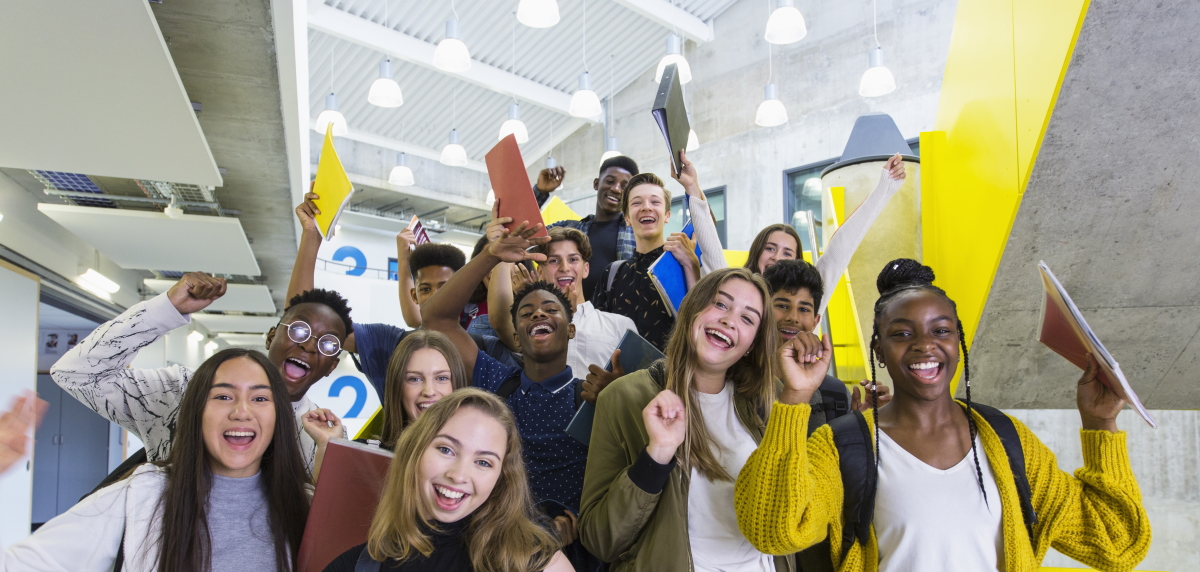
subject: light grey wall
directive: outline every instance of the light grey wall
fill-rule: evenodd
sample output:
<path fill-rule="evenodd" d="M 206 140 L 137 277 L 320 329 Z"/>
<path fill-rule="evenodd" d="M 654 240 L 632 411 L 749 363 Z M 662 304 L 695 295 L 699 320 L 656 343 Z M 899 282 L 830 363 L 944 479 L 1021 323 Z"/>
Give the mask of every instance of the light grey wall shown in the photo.
<path fill-rule="evenodd" d="M 784 125 L 768 129 L 756 126 L 753 119 L 768 77 L 768 45 L 762 38 L 768 13 L 766 0 L 742 0 L 714 20 L 715 41 L 698 47 L 689 41 L 684 49 L 695 79 L 683 87 L 701 147 L 688 156 L 696 162 L 704 188 L 727 185 L 728 249 L 746 249 L 759 229 L 771 223 L 784 222 L 783 170 L 839 156 L 857 116 L 879 111 L 892 115 L 906 138 L 916 137 L 921 130 L 932 130 L 956 7 L 954 0 L 884 0 L 879 2 L 879 38 L 884 47 L 885 61 L 896 77 L 898 90 L 877 99 L 858 96 L 858 83 L 867 66 L 867 53 L 873 46 L 870 3 L 799 2 L 810 32 L 802 41 L 786 46 L 774 46 L 773 76 L 791 120 Z M 656 87 L 651 69 L 615 97 L 615 131 L 621 151 L 638 161 L 640 168 L 668 179 L 667 151 L 650 113 Z M 584 127 L 562 143 L 554 153 L 559 164 L 569 170 L 560 193 L 580 215 L 594 212 L 594 195 L 591 187 L 603 149 L 603 127 Z M 543 163 L 542 156 L 530 171 L 531 179 Z M 683 192 L 672 181 L 671 192 Z"/>

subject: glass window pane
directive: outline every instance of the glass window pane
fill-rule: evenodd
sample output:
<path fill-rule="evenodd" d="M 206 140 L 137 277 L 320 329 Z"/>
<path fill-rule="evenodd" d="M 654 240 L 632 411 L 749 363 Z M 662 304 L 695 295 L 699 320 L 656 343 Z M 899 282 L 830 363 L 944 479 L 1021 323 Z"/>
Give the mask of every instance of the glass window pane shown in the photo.
<path fill-rule="evenodd" d="M 809 240 L 809 224 L 815 225 L 812 230 L 819 237 L 822 217 L 822 194 L 823 190 L 820 178 L 821 171 L 833 161 L 829 161 L 806 169 L 789 173 L 787 177 L 787 223 L 791 224 L 801 236 L 802 250 L 809 251 L 813 248 Z M 810 212 L 814 220 L 810 221 L 808 216 Z"/>
<path fill-rule="evenodd" d="M 725 212 L 725 186 L 704 191 L 710 210 L 716 220 L 716 229 L 723 248 L 727 248 Z M 672 197 L 672 212 L 670 221 L 664 225 L 664 235 L 668 236 L 675 232 L 680 232 L 687 218 L 683 211 L 683 196 Z"/>

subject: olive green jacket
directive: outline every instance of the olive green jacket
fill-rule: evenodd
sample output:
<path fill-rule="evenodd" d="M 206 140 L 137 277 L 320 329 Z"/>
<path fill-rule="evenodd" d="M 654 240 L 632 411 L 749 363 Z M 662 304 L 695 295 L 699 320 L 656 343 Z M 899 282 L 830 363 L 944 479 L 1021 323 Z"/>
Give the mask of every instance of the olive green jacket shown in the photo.
<path fill-rule="evenodd" d="M 599 394 L 593 423 L 578 526 L 582 543 L 592 554 L 609 563 L 611 572 L 692 572 L 687 512 L 690 476 L 673 461 L 667 466 L 656 464 L 645 451 L 649 442 L 641 412 L 663 388 L 664 362 L 660 360 L 649 369 L 632 373 L 616 380 Z M 748 400 L 735 395 L 735 406 L 739 419 L 758 443 L 765 429 L 759 415 Z M 775 557 L 776 572 L 794 571 L 792 556 Z"/>

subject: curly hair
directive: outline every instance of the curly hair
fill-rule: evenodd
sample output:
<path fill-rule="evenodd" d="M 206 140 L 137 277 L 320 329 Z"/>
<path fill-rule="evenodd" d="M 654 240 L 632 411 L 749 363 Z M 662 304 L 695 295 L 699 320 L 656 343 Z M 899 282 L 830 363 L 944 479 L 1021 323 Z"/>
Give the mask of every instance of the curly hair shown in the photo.
<path fill-rule="evenodd" d="M 540 280 L 528 285 L 517 292 L 513 299 L 513 303 L 510 309 L 510 312 L 514 326 L 518 320 L 517 315 L 518 309 L 522 300 L 535 291 L 542 290 L 549 292 L 555 295 L 564 309 L 568 324 L 572 322 L 574 312 L 570 303 L 565 294 L 555 285 L 549 282 Z"/>
<path fill-rule="evenodd" d="M 770 288 L 772 294 L 781 290 L 786 292 L 793 293 L 805 288 L 813 298 L 815 305 L 819 306 L 824 294 L 822 278 L 816 268 L 811 264 L 801 259 L 788 259 L 779 261 L 765 271 L 762 275 Z"/>
<path fill-rule="evenodd" d="M 341 319 L 345 328 L 345 335 L 348 336 L 353 333 L 353 324 L 350 314 L 351 310 L 346 299 L 335 291 L 318 288 L 315 288 L 293 296 L 284 310 L 284 316 L 297 305 L 309 303 L 325 305 L 334 311 Z"/>
<path fill-rule="evenodd" d="M 418 270 L 429 267 L 447 267 L 456 272 L 464 266 L 466 261 L 464 253 L 458 248 L 450 244 L 440 243 L 426 243 L 416 247 L 409 256 L 409 271 L 415 281 Z"/>

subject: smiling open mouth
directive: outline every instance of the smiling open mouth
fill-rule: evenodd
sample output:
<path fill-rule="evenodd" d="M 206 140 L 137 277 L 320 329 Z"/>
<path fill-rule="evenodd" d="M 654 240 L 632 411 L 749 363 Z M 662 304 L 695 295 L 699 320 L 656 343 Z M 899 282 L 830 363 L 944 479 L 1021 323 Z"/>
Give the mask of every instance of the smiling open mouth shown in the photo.
<path fill-rule="evenodd" d="M 608 194 L 605 196 L 605 200 L 614 205 L 619 204 L 621 198 L 617 195 L 612 194 Z"/>
<path fill-rule="evenodd" d="M 446 511 L 453 511 L 460 507 L 465 499 L 470 495 L 462 491 L 439 485 L 433 485 L 437 504 L 440 509 Z"/>
<path fill-rule="evenodd" d="M 644 224 L 652 224 L 656 222 L 656 217 L 646 216 L 638 219 L 639 223 Z"/>
<path fill-rule="evenodd" d="M 242 430 L 231 430 L 224 432 L 223 436 L 226 441 L 235 446 L 244 446 L 249 444 L 256 438 L 256 434 L 254 431 Z"/>
<path fill-rule="evenodd" d="M 551 324 L 543 322 L 535 325 L 529 330 L 529 337 L 536 339 L 545 339 L 554 333 L 555 329 Z"/>
<path fill-rule="evenodd" d="M 575 282 L 575 279 L 571 277 L 561 277 L 556 279 L 557 284 L 559 288 L 565 292 L 566 289 Z"/>
<path fill-rule="evenodd" d="M 283 372 L 286 378 L 293 381 L 298 380 L 306 376 L 311 369 L 311 365 L 304 361 L 297 358 L 287 358 L 283 365 Z"/>
<path fill-rule="evenodd" d="M 781 335 L 786 339 L 790 339 L 796 336 L 801 330 L 797 328 L 787 327 L 779 327 L 778 330 Z"/>
<path fill-rule="evenodd" d="M 715 329 L 706 329 L 705 332 L 707 337 L 713 344 L 726 349 L 733 347 L 733 342 L 727 335 Z"/>
<path fill-rule="evenodd" d="M 438 400 L 433 400 L 429 401 L 418 402 L 416 405 L 417 409 L 422 412 L 431 407 Z"/>
<path fill-rule="evenodd" d="M 937 362 L 924 362 L 907 365 L 908 369 L 921 379 L 930 380 L 937 378 L 942 370 L 942 364 Z"/>

